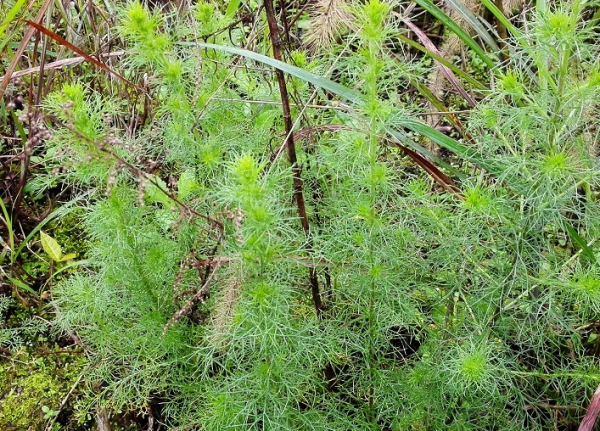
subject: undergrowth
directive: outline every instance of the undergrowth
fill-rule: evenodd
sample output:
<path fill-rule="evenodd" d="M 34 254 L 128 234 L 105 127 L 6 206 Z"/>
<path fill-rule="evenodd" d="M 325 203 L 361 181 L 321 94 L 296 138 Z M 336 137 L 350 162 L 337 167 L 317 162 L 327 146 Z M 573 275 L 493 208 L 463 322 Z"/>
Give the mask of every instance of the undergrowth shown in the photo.
<path fill-rule="evenodd" d="M 596 23 L 585 19 L 591 6 L 579 1 L 535 8 L 508 41 L 508 60 L 490 72 L 490 87 L 471 91 L 478 102 L 450 138 L 421 124 L 419 104 L 404 96 L 405 88 L 422 88 L 427 60 L 412 58 L 402 41 L 404 8 L 399 4 L 370 0 L 363 4 L 331 3 L 343 23 L 319 37 L 312 28 L 308 52 L 292 40 L 284 40 L 286 60 L 300 69 L 285 68 L 291 98 L 282 100 L 268 62 L 272 47 L 263 8 L 199 2 L 189 9 L 160 14 L 134 2 L 120 8 L 117 33 L 127 47 L 122 76 L 139 83 L 137 97 L 109 97 L 81 82 L 66 84 L 41 103 L 54 132 L 47 140 L 43 174 L 30 186 L 39 192 L 60 183 L 93 189 L 84 220 L 90 244 L 85 268 L 53 288 L 59 330 L 74 331 L 88 351 L 88 409 L 132 410 L 174 429 L 307 430 L 535 430 L 570 429 L 579 422 L 600 379 L 599 354 L 600 271 L 595 242 L 600 235 L 597 163 L 597 99 L 600 82 Z M 280 104 L 291 103 L 298 162 L 285 159 L 285 123 Z M 447 158 L 421 148 L 419 133 L 455 153 Z M 308 226 L 304 225 L 299 195 L 306 204 Z M 133 110 L 128 125 L 121 119 Z M 319 51 L 315 39 L 328 46 Z M 231 45 L 246 51 L 222 49 Z"/>

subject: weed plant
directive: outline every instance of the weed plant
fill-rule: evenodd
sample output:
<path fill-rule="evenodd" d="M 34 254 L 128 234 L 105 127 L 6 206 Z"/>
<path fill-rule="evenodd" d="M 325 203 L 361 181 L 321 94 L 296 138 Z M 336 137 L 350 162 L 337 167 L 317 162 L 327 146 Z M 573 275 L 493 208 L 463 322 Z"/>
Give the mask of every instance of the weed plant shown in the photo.
<path fill-rule="evenodd" d="M 599 80 L 595 29 L 585 26 L 581 1 L 540 9 L 515 40 L 509 62 L 492 74 L 492 87 L 467 121 L 471 148 L 488 171 L 459 159 L 454 170 L 461 193 L 440 192 L 425 175 L 413 172 L 386 136 L 387 130 L 418 113 L 396 95 L 423 65 L 403 66 L 388 54 L 399 25 L 391 13 L 396 5 L 373 0 L 343 9 L 356 32 L 329 49 L 337 56 L 293 52 L 291 57 L 304 69 L 340 77 L 360 94 L 360 101 L 338 111 L 295 107 L 291 115 L 300 120 L 296 135 L 309 134 L 299 154 L 311 226 L 306 237 L 293 206 L 292 170 L 280 153 L 282 122 L 272 72 L 257 63 L 213 49 L 199 49 L 194 42 L 200 37 L 218 45 L 236 44 L 269 55 L 268 38 L 259 18 L 252 27 L 235 25 L 235 11 L 200 2 L 185 19 L 150 12 L 137 2 L 123 8 L 118 32 L 127 45 L 127 77 L 146 75 L 146 123 L 123 132 L 118 118 L 125 106 L 75 83 L 48 97 L 44 108 L 64 127 L 53 133 L 52 161 L 70 169 L 60 179 L 99 188 L 88 208 L 86 228 L 92 242 L 89 268 L 54 289 L 61 329 L 75 330 L 89 350 L 91 401 L 96 405 L 139 411 L 180 429 L 238 430 L 443 430 L 545 430 L 569 427 L 578 420 L 599 380 L 597 319 L 600 308 L 600 276 L 594 242 L 599 237 L 596 108 Z M 295 100 L 328 101 L 327 93 L 314 91 L 297 76 L 291 82 Z M 315 312 L 306 267 L 316 268 L 324 305 Z"/>

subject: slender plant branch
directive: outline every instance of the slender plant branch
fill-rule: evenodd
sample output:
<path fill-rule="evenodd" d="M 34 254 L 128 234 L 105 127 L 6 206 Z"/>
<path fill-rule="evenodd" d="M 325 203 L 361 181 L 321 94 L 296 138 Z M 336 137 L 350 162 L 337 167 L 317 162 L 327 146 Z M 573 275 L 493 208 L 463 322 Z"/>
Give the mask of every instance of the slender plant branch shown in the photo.
<path fill-rule="evenodd" d="M 298 163 L 293 134 L 293 125 L 288 92 L 283 71 L 277 68 L 275 71 L 277 77 L 282 103 L 283 115 L 286 133 L 285 144 L 288 151 L 288 156 L 292 169 L 294 197 L 296 204 L 302 227 L 307 237 L 307 250 L 310 254 L 313 248 L 310 237 L 310 229 L 308 217 L 306 210 L 303 192 L 303 183 L 301 177 L 301 168 Z M 280 39 L 272 0 L 265 0 L 264 4 L 270 32 L 270 37 L 273 50 L 273 55 L 276 60 L 282 60 Z M 309 279 L 311 286 L 313 300 L 317 315 L 321 316 L 322 303 L 318 281 L 317 274 L 314 268 L 309 268 Z"/>

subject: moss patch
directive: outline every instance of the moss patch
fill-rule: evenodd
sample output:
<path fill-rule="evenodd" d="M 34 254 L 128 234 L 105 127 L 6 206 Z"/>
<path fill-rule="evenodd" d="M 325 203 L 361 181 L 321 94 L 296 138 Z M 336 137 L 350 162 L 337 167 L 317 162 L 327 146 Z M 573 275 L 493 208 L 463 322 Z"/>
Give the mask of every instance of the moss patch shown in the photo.
<path fill-rule="evenodd" d="M 26 353 L 22 353 L 0 363 L 0 430 L 9 431 L 32 431 L 43 430 L 45 425 L 52 416 L 57 415 L 62 401 L 68 393 L 83 370 L 83 358 L 79 355 L 72 355 L 58 354 L 39 357 L 31 357 Z M 58 421 L 53 429 L 69 429 L 69 427 L 61 427 Z M 70 399 L 72 402 L 78 394 L 75 390 Z"/>

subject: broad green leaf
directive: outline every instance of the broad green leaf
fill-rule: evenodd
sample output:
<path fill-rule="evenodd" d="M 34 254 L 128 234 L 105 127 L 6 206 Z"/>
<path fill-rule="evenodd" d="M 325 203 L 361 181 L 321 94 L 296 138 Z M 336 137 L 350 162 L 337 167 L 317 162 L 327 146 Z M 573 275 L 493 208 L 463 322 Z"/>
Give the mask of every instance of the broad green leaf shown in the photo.
<path fill-rule="evenodd" d="M 241 3 L 241 0 L 232 0 L 231 2 L 230 0 L 225 13 L 225 18 L 230 19 L 234 16 L 238 9 Z"/>
<path fill-rule="evenodd" d="M 199 185 L 196 181 L 194 173 L 191 171 L 184 171 L 180 176 L 178 183 L 178 194 L 177 196 L 179 200 L 182 200 L 199 189 Z"/>
<path fill-rule="evenodd" d="M 60 262 L 62 258 L 62 253 L 61 248 L 57 241 L 53 238 L 44 232 L 40 230 L 41 243 L 44 250 L 50 257 L 54 262 Z"/>
<path fill-rule="evenodd" d="M 69 254 L 62 256 L 61 260 L 59 261 L 64 262 L 74 259 L 77 256 L 76 253 L 69 253 Z"/>
<path fill-rule="evenodd" d="M 150 183 L 146 186 L 145 191 L 145 200 L 149 203 L 158 203 L 162 204 L 165 208 L 169 208 L 173 206 L 173 203 L 169 197 L 163 192 L 168 190 L 166 183 L 159 177 L 153 176 Z"/>

